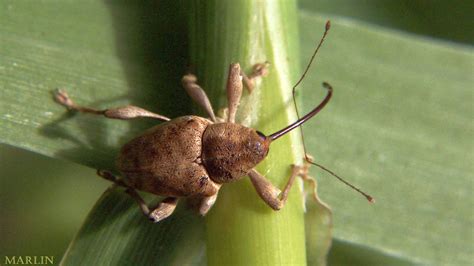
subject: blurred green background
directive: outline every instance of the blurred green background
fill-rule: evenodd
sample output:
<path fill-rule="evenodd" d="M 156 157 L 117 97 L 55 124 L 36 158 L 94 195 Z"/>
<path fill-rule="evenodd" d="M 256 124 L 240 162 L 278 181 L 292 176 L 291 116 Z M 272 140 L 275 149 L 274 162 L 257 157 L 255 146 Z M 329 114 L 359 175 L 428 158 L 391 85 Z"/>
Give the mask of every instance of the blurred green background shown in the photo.
<path fill-rule="evenodd" d="M 49 158 L 9 146 L 0 145 L 0 218 L 0 254 L 54 255 L 59 260 L 90 209 L 109 184 L 96 176 L 94 170 L 78 165 Z M 431 38 L 459 44 L 463 46 L 471 46 L 474 41 L 474 21 L 471 14 L 474 9 L 474 1 L 407 1 L 341 1 L 316 1 L 304 0 L 299 2 L 302 13 L 315 11 L 329 18 L 344 18 L 362 21 L 395 31 L 402 31 L 419 35 L 423 38 Z M 354 251 L 353 257 L 363 256 L 364 250 Z M 344 243 L 335 245 L 336 249 L 344 249 Z M 472 235 L 473 228 L 466 228 L 467 232 Z"/>

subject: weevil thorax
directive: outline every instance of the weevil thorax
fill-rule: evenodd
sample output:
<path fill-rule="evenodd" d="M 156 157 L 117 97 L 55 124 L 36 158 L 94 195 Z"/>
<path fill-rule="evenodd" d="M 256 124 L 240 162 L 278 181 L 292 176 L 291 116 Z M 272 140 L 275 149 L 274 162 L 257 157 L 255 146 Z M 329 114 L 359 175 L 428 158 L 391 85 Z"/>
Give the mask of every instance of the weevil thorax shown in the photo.
<path fill-rule="evenodd" d="M 205 129 L 202 140 L 202 161 L 212 180 L 218 183 L 228 183 L 239 179 L 244 176 L 254 167 L 267 156 L 269 148 L 270 142 L 263 134 L 253 129 L 239 124 L 229 123 L 219 123 L 210 125 Z"/>

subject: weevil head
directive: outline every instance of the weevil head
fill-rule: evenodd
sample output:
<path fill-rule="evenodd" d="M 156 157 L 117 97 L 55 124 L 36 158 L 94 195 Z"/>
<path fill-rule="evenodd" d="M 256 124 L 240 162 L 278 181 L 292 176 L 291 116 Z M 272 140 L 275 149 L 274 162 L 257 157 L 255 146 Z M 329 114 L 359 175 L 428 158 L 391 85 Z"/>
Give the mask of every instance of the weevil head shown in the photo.
<path fill-rule="evenodd" d="M 244 176 L 254 167 L 267 156 L 271 139 L 254 129 L 237 124 L 231 123 L 213 124 L 208 126 L 203 135 L 202 142 L 202 161 L 212 180 L 219 183 L 225 183 L 237 180 Z"/>

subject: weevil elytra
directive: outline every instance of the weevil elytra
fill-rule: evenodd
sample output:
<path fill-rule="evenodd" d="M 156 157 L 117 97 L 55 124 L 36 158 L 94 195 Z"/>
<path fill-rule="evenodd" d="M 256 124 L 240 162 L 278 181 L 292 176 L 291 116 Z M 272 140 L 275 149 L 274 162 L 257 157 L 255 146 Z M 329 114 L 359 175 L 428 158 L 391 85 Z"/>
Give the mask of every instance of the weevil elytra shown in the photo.
<path fill-rule="evenodd" d="M 189 74 L 182 77 L 182 84 L 191 98 L 207 112 L 209 118 L 190 115 L 171 119 L 135 106 L 130 106 L 101 110 L 76 105 L 64 91 L 56 91 L 54 100 L 71 110 L 99 115 L 115 119 L 130 119 L 144 117 L 157 119 L 165 122 L 150 129 L 123 146 L 117 160 L 117 167 L 124 178 L 118 178 L 109 172 L 98 170 L 99 175 L 125 188 L 127 193 L 136 201 L 145 215 L 155 222 L 162 220 L 172 214 L 180 198 L 197 198 L 200 214 L 204 216 L 215 203 L 220 187 L 224 184 L 238 180 L 248 175 L 259 196 L 275 211 L 283 207 L 296 177 L 307 178 L 307 167 L 299 166 L 292 166 L 292 172 L 282 192 L 253 168 L 266 157 L 271 143 L 302 124 L 318 113 L 330 100 L 333 88 L 327 83 L 322 84 L 327 90 L 327 94 L 323 101 L 310 112 L 290 125 L 267 136 L 257 130 L 235 123 L 235 118 L 244 83 L 251 93 L 254 79 L 266 74 L 267 64 L 256 64 L 251 74 L 247 76 L 242 72 L 239 63 L 230 64 L 227 85 L 228 113 L 226 118 L 217 118 L 204 90 L 198 85 L 196 76 Z M 137 192 L 139 190 L 166 197 L 155 207 L 151 210 Z M 305 72 L 306 73 L 329 28 L 329 22 L 327 22 L 325 32 Z"/>

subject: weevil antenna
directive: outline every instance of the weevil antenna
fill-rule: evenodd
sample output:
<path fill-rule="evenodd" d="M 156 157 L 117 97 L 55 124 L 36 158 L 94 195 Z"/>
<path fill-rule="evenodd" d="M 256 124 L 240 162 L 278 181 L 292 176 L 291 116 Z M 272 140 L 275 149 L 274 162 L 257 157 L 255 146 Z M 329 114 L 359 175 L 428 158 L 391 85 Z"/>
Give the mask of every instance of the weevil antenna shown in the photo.
<path fill-rule="evenodd" d="M 342 178 L 329 169 L 325 167 L 324 166 L 314 162 L 312 160 L 306 153 L 306 150 L 305 152 L 305 160 L 309 163 L 318 167 L 323 170 L 327 172 L 351 188 L 363 195 L 370 203 L 374 203 L 375 201 L 375 199 L 371 196 L 353 185 Z"/>
<path fill-rule="evenodd" d="M 293 129 L 299 126 L 301 127 L 300 131 L 301 135 L 305 158 L 307 162 L 327 172 L 339 180 L 346 185 L 358 192 L 366 198 L 369 202 L 373 203 L 375 202 L 374 198 L 353 185 L 345 180 L 329 169 L 320 164 L 314 162 L 308 155 L 305 144 L 303 131 L 302 129 L 302 124 L 315 115 L 325 106 L 331 97 L 333 92 L 332 86 L 325 82 L 323 84 L 324 87 L 328 89 L 328 93 L 326 97 L 318 106 L 305 116 L 301 120 L 300 118 L 295 95 L 296 89 L 303 80 L 314 60 L 316 55 L 321 47 L 330 28 L 330 21 L 327 21 L 325 27 L 325 31 L 307 66 L 305 70 L 300 78 L 293 87 L 292 90 L 293 101 L 295 108 L 298 120 L 294 123 L 287 127 L 279 131 L 274 133 L 269 136 L 272 141 L 287 133 Z"/>
<path fill-rule="evenodd" d="M 324 100 L 315 108 L 310 112 L 304 116 L 300 119 L 297 111 L 298 120 L 297 121 L 282 129 L 268 136 L 272 141 L 273 141 L 284 135 L 307 121 L 315 115 L 321 110 L 324 108 L 324 107 L 329 101 L 332 95 L 332 88 L 328 83 L 324 82 L 323 85 L 328 91 L 326 96 Z M 293 98 L 293 99 L 295 103 L 294 96 Z"/>
<path fill-rule="evenodd" d="M 296 89 L 303 80 L 305 77 L 305 76 L 309 70 L 315 58 L 315 57 L 323 43 L 330 29 L 331 25 L 330 21 L 328 20 L 325 25 L 325 30 L 321 39 L 320 40 L 318 45 L 313 53 L 311 58 L 308 64 L 307 65 L 305 70 L 300 78 L 295 84 L 292 89 L 293 95 L 295 94 Z"/>
<path fill-rule="evenodd" d="M 330 28 L 330 23 L 329 19 L 326 23 L 324 33 L 309 62 L 307 65 L 305 70 L 300 78 L 292 88 L 293 101 L 295 106 L 298 119 L 297 121 L 291 124 L 285 128 L 274 133 L 269 136 L 272 141 L 275 140 L 299 126 L 311 118 L 319 112 L 328 102 L 332 95 L 332 87 L 327 83 L 323 83 L 323 86 L 328 89 L 328 93 L 325 99 L 314 109 L 309 113 L 300 119 L 296 103 L 295 96 L 296 89 L 303 80 L 314 60 L 316 55 L 318 52 Z"/>

